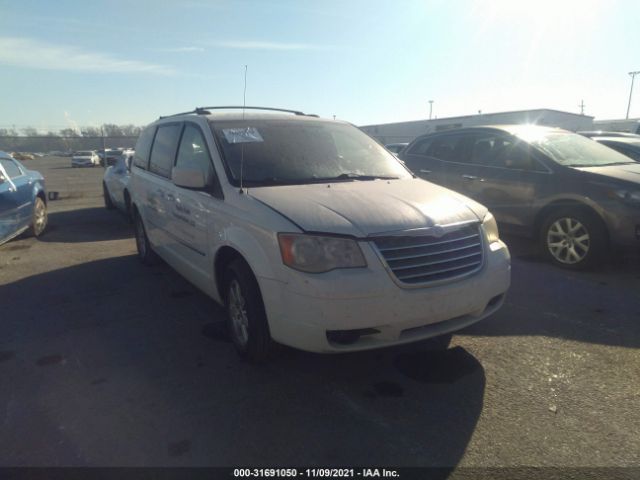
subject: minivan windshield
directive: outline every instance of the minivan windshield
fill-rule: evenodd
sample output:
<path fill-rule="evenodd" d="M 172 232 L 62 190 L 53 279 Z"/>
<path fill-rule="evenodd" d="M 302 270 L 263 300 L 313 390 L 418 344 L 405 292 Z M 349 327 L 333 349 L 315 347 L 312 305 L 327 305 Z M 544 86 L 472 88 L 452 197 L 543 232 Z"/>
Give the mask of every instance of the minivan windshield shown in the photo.
<path fill-rule="evenodd" d="M 530 143 L 537 147 L 554 161 L 564 166 L 577 167 L 592 167 L 635 163 L 626 156 L 614 150 L 595 141 L 578 134 L 553 132 L 545 134 L 530 141 Z"/>
<path fill-rule="evenodd" d="M 260 186 L 316 183 L 332 181 L 359 181 L 368 180 L 410 178 L 410 174 L 397 159 L 374 140 L 351 125 L 326 121 L 262 119 L 212 122 L 211 127 L 222 150 L 230 182 L 239 187 L 241 172 L 243 185 Z"/>

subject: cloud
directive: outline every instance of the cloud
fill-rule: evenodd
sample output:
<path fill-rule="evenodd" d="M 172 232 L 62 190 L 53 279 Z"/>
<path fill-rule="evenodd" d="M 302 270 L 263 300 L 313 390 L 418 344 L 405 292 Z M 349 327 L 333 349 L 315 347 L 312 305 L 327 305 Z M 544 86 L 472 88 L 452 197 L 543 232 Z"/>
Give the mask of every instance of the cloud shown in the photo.
<path fill-rule="evenodd" d="M 285 43 L 261 41 L 245 41 L 242 40 L 238 41 L 224 41 L 212 42 L 211 45 L 217 47 L 235 49 L 266 50 L 293 51 L 316 50 L 326 49 L 328 47 L 318 45 L 299 43 Z"/>
<path fill-rule="evenodd" d="M 171 75 L 176 72 L 170 67 L 133 60 L 120 59 L 109 54 L 85 51 L 75 47 L 45 43 L 34 39 L 13 37 L 0 37 L 0 63 L 21 67 L 40 69 L 86 72 L 113 73 L 139 73 L 163 75 Z"/>
<path fill-rule="evenodd" d="M 190 46 L 186 47 L 164 48 L 156 48 L 152 50 L 159 52 L 174 53 L 181 53 L 186 52 L 184 53 L 195 52 L 203 52 L 206 50 L 202 47 L 193 46 Z"/>

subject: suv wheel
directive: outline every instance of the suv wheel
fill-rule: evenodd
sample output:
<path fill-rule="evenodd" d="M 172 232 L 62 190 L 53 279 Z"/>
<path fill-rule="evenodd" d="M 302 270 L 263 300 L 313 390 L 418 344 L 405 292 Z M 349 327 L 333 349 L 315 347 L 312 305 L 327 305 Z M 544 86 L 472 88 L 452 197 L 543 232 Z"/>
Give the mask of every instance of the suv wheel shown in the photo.
<path fill-rule="evenodd" d="M 36 197 L 33 210 L 32 219 L 30 227 L 28 231 L 28 235 L 32 236 L 37 237 L 41 236 L 45 229 L 47 224 L 48 219 L 46 205 L 40 197 Z"/>
<path fill-rule="evenodd" d="M 138 255 L 141 262 L 146 265 L 152 265 L 156 263 L 158 258 L 156 253 L 152 249 L 150 245 L 142 219 L 139 214 L 135 214 L 135 236 Z"/>
<path fill-rule="evenodd" d="M 556 211 L 546 218 L 541 231 L 541 242 L 543 246 L 545 255 L 555 264 L 564 268 L 575 269 L 584 269 L 595 265 L 601 261 L 606 248 L 606 235 L 605 228 L 601 221 L 592 213 L 578 208 L 570 208 Z"/>
<path fill-rule="evenodd" d="M 106 209 L 111 210 L 115 208 L 107 188 L 106 183 L 103 182 L 103 191 L 104 201 Z"/>
<path fill-rule="evenodd" d="M 250 268 L 244 261 L 239 259 L 234 261 L 228 266 L 225 276 L 225 294 L 228 330 L 239 355 L 255 363 L 261 363 L 267 360 L 272 350 L 273 342 L 271 338 L 266 315 L 258 284 Z"/>

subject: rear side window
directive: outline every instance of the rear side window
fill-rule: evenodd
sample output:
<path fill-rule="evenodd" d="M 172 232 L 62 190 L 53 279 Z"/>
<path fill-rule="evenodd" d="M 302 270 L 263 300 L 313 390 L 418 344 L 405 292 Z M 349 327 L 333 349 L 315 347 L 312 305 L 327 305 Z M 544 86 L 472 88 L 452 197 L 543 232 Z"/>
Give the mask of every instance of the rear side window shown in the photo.
<path fill-rule="evenodd" d="M 149 170 L 154 173 L 169 178 L 171 177 L 171 172 L 176 154 L 178 140 L 181 132 L 182 125 L 177 124 L 175 125 L 160 126 L 157 131 L 151 152 Z"/>
<path fill-rule="evenodd" d="M 186 125 L 181 141 L 178 153 L 176 165 L 182 167 L 200 170 L 210 176 L 212 168 L 211 160 L 206 146 L 204 138 L 200 130 L 196 127 L 192 125 Z"/>
<path fill-rule="evenodd" d="M 459 135 L 449 135 L 438 137 L 433 140 L 426 151 L 426 155 L 444 161 L 459 163 L 471 163 L 471 147 L 472 139 L 467 136 Z"/>
<path fill-rule="evenodd" d="M 137 141 L 135 149 L 135 153 L 133 162 L 135 166 L 144 169 L 148 168 L 149 155 L 156 128 L 154 127 L 148 127 L 142 132 Z"/>
<path fill-rule="evenodd" d="M 1 159 L 0 162 L 6 173 L 10 179 L 18 177 L 22 175 L 22 173 L 20 169 L 14 161 L 7 159 Z"/>
<path fill-rule="evenodd" d="M 530 145 L 524 142 L 515 142 L 509 138 L 493 134 L 476 136 L 473 142 L 472 151 L 472 155 L 473 163 L 477 165 L 503 168 L 519 170 L 533 170 L 542 171 L 543 169 L 532 157 Z"/>
<path fill-rule="evenodd" d="M 422 139 L 424 140 L 417 141 L 411 148 L 407 153 L 411 155 L 426 155 L 428 149 L 431 144 L 432 139 Z"/>

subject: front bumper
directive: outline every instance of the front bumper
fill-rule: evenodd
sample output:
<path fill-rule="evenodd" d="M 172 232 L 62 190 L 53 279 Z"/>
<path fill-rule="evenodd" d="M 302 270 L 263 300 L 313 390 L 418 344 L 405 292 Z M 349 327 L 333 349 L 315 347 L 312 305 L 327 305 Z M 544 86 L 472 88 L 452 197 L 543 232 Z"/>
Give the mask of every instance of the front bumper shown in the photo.
<path fill-rule="evenodd" d="M 318 276 L 291 271 L 287 282 L 263 278 L 259 279 L 272 337 L 278 342 L 304 350 L 324 353 L 364 350 L 411 342 L 459 330 L 486 317 L 499 309 L 510 284 L 510 257 L 507 247 L 499 241 L 486 248 L 484 265 L 480 271 L 469 277 L 441 285 L 418 288 L 401 288 L 392 279 L 370 246 L 365 243 L 361 244 L 368 268 L 336 270 Z M 353 343 L 343 344 L 328 340 L 327 331 L 361 329 L 373 332 L 361 336 Z"/>

